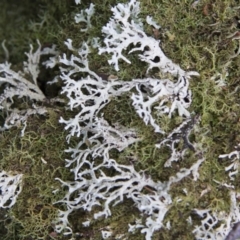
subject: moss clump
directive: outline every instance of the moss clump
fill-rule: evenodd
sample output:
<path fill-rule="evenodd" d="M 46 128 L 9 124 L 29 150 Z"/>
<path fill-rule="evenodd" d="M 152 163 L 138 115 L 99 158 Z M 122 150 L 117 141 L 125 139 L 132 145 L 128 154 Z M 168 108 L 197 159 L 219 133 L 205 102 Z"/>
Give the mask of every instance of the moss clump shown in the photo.
<path fill-rule="evenodd" d="M 54 179 L 57 177 L 71 179 L 69 171 L 63 166 L 65 165 L 64 158 L 66 157 L 62 149 L 66 148 L 65 140 L 65 136 L 63 132 L 62 127 L 58 122 L 59 117 L 59 112 L 49 108 L 48 116 L 40 118 L 36 117 L 29 118 L 27 128 L 24 136 L 20 137 L 20 129 L 14 129 L 8 132 L 3 132 L 1 135 L 0 149 L 1 147 L 1 157 L 0 168 L 9 171 L 23 174 L 23 189 L 18 198 L 17 202 L 8 214 L 4 218 L 4 226 L 7 230 L 1 239 L 30 239 L 50 239 L 49 234 L 54 231 L 54 227 L 53 223 L 56 218 L 58 209 L 54 204 L 64 194 L 59 183 Z M 55 189 L 60 189 L 59 193 L 53 194 Z"/>

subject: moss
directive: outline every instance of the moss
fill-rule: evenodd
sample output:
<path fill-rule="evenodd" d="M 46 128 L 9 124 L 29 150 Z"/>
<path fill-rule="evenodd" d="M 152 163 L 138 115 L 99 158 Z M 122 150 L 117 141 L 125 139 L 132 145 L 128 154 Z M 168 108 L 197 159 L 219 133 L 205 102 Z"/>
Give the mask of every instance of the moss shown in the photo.
<path fill-rule="evenodd" d="M 3 132 L 1 135 L 1 141 L 0 145 L 1 151 L 1 157 L 0 168 L 9 171 L 17 173 L 23 173 L 23 189 L 18 198 L 17 202 L 11 210 L 6 219 L 5 226 L 8 230 L 6 235 L 1 239 L 13 239 L 13 234 L 15 234 L 15 239 L 46 239 L 53 230 L 53 221 L 56 217 L 58 209 L 53 203 L 63 196 L 62 189 L 55 195 L 51 192 L 57 189 L 61 189 L 60 184 L 55 179 L 56 177 L 65 178 L 70 178 L 70 174 L 68 170 L 64 168 L 64 161 L 65 155 L 63 151 L 56 151 L 57 148 L 62 149 L 66 148 L 65 141 L 65 135 L 63 134 L 62 127 L 58 123 L 59 113 L 49 109 L 49 115 L 45 118 L 34 117 L 29 119 L 27 128 L 24 137 L 20 137 L 20 129 L 14 129 L 9 132 Z"/>
<path fill-rule="evenodd" d="M 229 163 L 218 159 L 218 154 L 230 152 L 239 141 L 240 117 L 239 108 L 240 98 L 238 86 L 240 78 L 238 68 L 240 63 L 239 57 L 232 58 L 239 48 L 239 42 L 233 39 L 239 30 L 237 1 L 230 0 L 218 1 L 202 0 L 194 9 L 191 1 L 170 1 L 141 0 L 142 11 L 140 16 L 144 19 L 149 14 L 162 26 L 157 35 L 150 26 L 145 26 L 148 34 L 161 40 L 161 46 L 168 57 L 172 59 L 186 70 L 197 70 L 200 74 L 200 78 L 192 78 L 190 87 L 193 93 L 193 101 L 190 110 L 201 116 L 201 122 L 191 137 L 193 141 L 200 144 L 204 150 L 205 162 L 201 165 L 199 181 L 195 182 L 189 177 L 174 185 L 171 190 L 174 202 L 166 217 L 165 222 L 170 221 L 172 225 L 171 232 L 164 228 L 156 232 L 153 239 L 193 239 L 192 231 L 193 227 L 183 220 L 180 223 L 177 219 L 185 219 L 190 215 L 196 225 L 200 220 L 193 214 L 192 209 L 197 208 L 208 208 L 219 211 L 223 210 L 228 211 L 230 203 L 229 197 L 225 188 L 219 186 L 215 181 L 224 182 L 229 181 L 224 169 Z M 1 133 L 0 140 L 1 158 L 0 167 L 6 171 L 20 172 L 24 174 L 23 189 L 15 206 L 9 211 L 1 210 L 0 235 L 2 239 L 49 239 L 54 227 L 52 223 L 56 215 L 59 206 L 52 204 L 64 195 L 64 190 L 60 190 L 56 195 L 52 195 L 52 190 L 60 188 L 60 184 L 54 180 L 55 176 L 67 180 L 71 180 L 72 176 L 64 166 L 65 155 L 63 149 L 68 148 L 65 144 L 65 134 L 62 126 L 58 124 L 59 117 L 67 114 L 60 106 L 58 111 L 49 108 L 49 116 L 42 118 L 35 116 L 29 120 L 24 138 L 20 138 L 20 129 L 14 129 L 10 131 Z M 21 69 L 22 61 L 26 59 L 22 53 L 29 50 L 29 43 L 35 44 L 38 38 L 44 47 L 56 43 L 61 53 L 67 51 L 63 43 L 68 38 L 73 39 L 74 46 L 79 46 L 81 42 L 97 36 L 101 36 L 101 27 L 106 24 L 111 15 L 110 6 L 116 5 L 116 1 L 93 1 L 96 5 L 96 13 L 92 19 L 93 28 L 87 33 L 80 32 L 79 27 L 73 20 L 73 15 L 79 11 L 79 7 L 75 7 L 74 1 L 64 0 L 58 1 L 37 0 L 33 5 L 31 0 L 25 0 L 20 3 L 9 1 L 2 1 L 0 12 L 0 43 L 5 39 L 10 56 L 9 60 L 15 69 Z M 156 134 L 150 126 L 146 126 L 135 113 L 128 95 L 124 95 L 112 101 L 104 110 L 104 116 L 111 124 L 117 121 L 125 126 L 136 128 L 142 140 L 120 153 L 114 152 L 110 153 L 121 163 L 126 164 L 132 163 L 138 170 L 143 169 L 157 181 L 166 181 L 183 167 L 190 167 L 196 160 L 195 153 L 189 151 L 185 159 L 175 164 L 170 168 L 162 167 L 171 154 L 167 148 L 156 149 L 155 144 L 163 139 L 164 135 Z M 133 207 L 131 200 L 127 200 L 112 209 L 113 217 L 99 221 L 93 220 L 91 228 L 83 228 L 81 223 L 93 214 L 80 211 L 72 214 L 69 219 L 74 231 L 82 233 L 81 239 L 101 239 L 101 229 L 108 225 L 112 228 L 115 235 L 127 232 L 127 223 L 133 223 L 134 219 L 138 217 L 138 211 Z M 120 63 L 120 71 L 116 73 L 108 64 L 106 55 L 98 55 L 96 50 L 92 49 L 89 61 L 92 70 L 100 73 L 113 74 L 124 80 L 135 78 L 145 77 L 147 66 L 136 59 L 137 53 L 129 56 L 132 64 Z M 183 119 L 175 116 L 172 118 L 155 116 L 161 127 L 167 132 L 180 124 Z M 212 77 L 219 73 L 225 78 L 226 86 L 218 87 Z M 138 232 L 132 235 L 127 234 L 128 239 L 144 239 L 143 235 Z M 40 78 L 50 80 L 53 73 L 44 72 Z M 148 74 L 153 77 L 159 77 L 159 72 L 154 69 Z M 0 55 L 0 62 L 6 61 L 6 57 L 2 49 Z M 207 188 L 211 190 L 201 197 L 201 192 Z M 83 1 L 84 8 L 89 5 L 88 1 Z M 234 181 L 234 186 L 239 189 L 238 181 Z M 184 188 L 188 191 L 187 195 L 182 192 Z M 181 196 L 181 203 L 175 200 Z M 56 239 L 65 239 L 61 235 Z M 43 164 L 42 157 L 48 164 Z M 54 95 L 59 93 L 50 93 Z"/>

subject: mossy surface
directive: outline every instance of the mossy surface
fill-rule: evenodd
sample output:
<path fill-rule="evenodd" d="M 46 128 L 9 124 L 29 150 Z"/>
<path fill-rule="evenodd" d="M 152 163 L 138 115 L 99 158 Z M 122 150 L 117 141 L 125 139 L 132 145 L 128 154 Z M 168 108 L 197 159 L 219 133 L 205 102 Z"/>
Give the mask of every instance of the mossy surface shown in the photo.
<path fill-rule="evenodd" d="M 218 159 L 219 154 L 231 152 L 240 141 L 240 114 L 239 107 L 240 99 L 239 88 L 240 74 L 239 70 L 240 56 L 235 56 L 239 47 L 240 24 L 239 20 L 240 12 L 237 1 L 231 0 L 216 1 L 202 0 L 193 8 L 192 1 L 173 1 L 141 0 L 141 19 L 150 14 L 161 27 L 158 33 L 148 26 L 144 26 L 149 35 L 161 40 L 160 44 L 165 54 L 185 70 L 199 71 L 200 77 L 194 77 L 189 84 L 194 95 L 190 110 L 201 117 L 201 121 L 191 136 L 192 141 L 201 144 L 205 160 L 199 169 L 200 176 L 198 181 L 193 181 L 191 176 L 172 186 L 171 193 L 174 202 L 167 215 L 164 223 L 171 221 L 172 230 L 162 229 L 155 233 L 153 239 L 194 239 L 192 232 L 194 224 L 199 224 L 200 220 L 193 212 L 194 208 L 230 211 L 230 198 L 225 188 L 216 183 L 230 181 L 224 167 L 230 165 L 228 161 Z M 57 120 L 62 116 L 68 118 L 66 110 L 59 106 L 49 106 L 48 116 L 42 117 L 36 116 L 29 118 L 24 138 L 20 136 L 21 128 L 3 132 L 0 136 L 0 169 L 24 174 L 22 191 L 18 198 L 17 202 L 11 210 L 0 209 L 0 238 L 21 240 L 42 239 L 70 239 L 56 234 L 53 223 L 58 209 L 65 207 L 53 204 L 64 196 L 64 190 L 54 178 L 58 177 L 64 180 L 73 180 L 73 176 L 65 166 L 64 159 L 68 157 L 63 151 L 68 147 L 65 140 L 66 133 Z M 21 70 L 23 61 L 27 59 L 24 53 L 28 51 L 30 43 L 36 44 L 38 38 L 44 47 L 56 44 L 60 52 L 68 52 L 63 42 L 68 38 L 72 38 L 74 47 L 93 37 L 102 37 L 101 30 L 111 15 L 110 7 L 119 2 L 114 0 L 92 1 L 96 6 L 96 13 L 92 18 L 93 29 L 86 33 L 80 32 L 80 25 L 73 22 L 74 14 L 89 6 L 88 0 L 76 7 L 73 0 L 38 0 L 33 3 L 31 0 L 25 0 L 18 3 L 12 0 L 2 0 L 0 12 L 0 42 L 6 40 L 5 44 L 9 52 L 9 57 L 0 49 L 0 62 L 8 61 L 12 63 L 14 69 Z M 164 164 L 170 153 L 167 149 L 156 149 L 155 144 L 161 141 L 165 136 L 154 133 L 152 127 L 145 125 L 132 108 L 130 96 L 126 94 L 110 102 L 103 112 L 110 124 L 117 121 L 127 127 L 135 127 L 142 140 L 120 153 L 115 152 L 111 153 L 118 162 L 124 164 L 133 164 L 137 170 L 143 170 L 156 181 L 166 181 L 182 168 L 191 166 L 196 160 L 195 152 L 189 151 L 186 158 L 169 168 L 164 168 Z M 129 199 L 125 199 L 123 203 L 112 208 L 112 217 L 100 220 L 92 220 L 90 228 L 84 228 L 81 223 L 92 217 L 92 213 L 78 211 L 70 216 L 70 222 L 77 239 L 101 239 L 101 230 L 108 226 L 113 230 L 113 237 L 123 233 L 126 239 L 144 239 L 144 235 L 139 232 L 132 234 L 127 233 L 128 223 L 133 223 L 140 214 Z M 89 59 L 90 68 L 98 73 L 113 74 L 124 80 L 146 77 L 147 66 L 138 60 L 136 52 L 129 57 L 132 65 L 120 61 L 120 71 L 116 72 L 107 64 L 107 55 L 98 55 L 96 50 L 92 49 Z M 158 124 L 168 133 L 182 122 L 182 117 L 174 116 L 172 118 L 156 116 Z M 48 82 L 53 75 L 59 73 L 57 68 L 53 72 L 46 72 L 40 77 Z M 147 76 L 159 78 L 160 73 L 152 69 Z M 226 82 L 226 86 L 218 86 L 216 82 L 221 76 Z M 238 174 L 234 183 L 236 191 L 240 190 Z M 193 220 L 193 225 L 188 224 L 186 220 L 190 215 Z M 205 195 L 201 196 L 201 191 L 210 189 Z M 183 189 L 187 189 L 188 195 L 184 194 Z M 51 192 L 60 189 L 55 195 Z M 179 197 L 182 201 L 178 202 Z"/>

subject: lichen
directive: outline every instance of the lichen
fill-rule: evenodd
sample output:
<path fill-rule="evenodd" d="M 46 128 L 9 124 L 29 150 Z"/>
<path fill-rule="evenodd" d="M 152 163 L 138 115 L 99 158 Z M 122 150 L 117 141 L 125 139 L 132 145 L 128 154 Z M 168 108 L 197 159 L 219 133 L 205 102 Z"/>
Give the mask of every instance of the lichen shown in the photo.
<path fill-rule="evenodd" d="M 188 110 L 200 116 L 201 120 L 189 137 L 191 142 L 200 144 L 204 152 L 205 161 L 201 164 L 199 180 L 194 182 L 187 178 L 178 183 L 172 185 L 170 193 L 174 200 L 173 205 L 167 214 L 164 223 L 171 222 L 171 230 L 165 228 L 155 232 L 152 239 L 194 239 L 193 227 L 201 224 L 201 219 L 193 213 L 192 209 L 210 209 L 214 212 L 229 211 L 231 204 L 230 197 L 223 183 L 229 183 L 229 177 L 225 170 L 229 165 L 229 160 L 218 159 L 218 155 L 231 153 L 240 141 L 239 129 L 240 125 L 239 102 L 239 58 L 236 54 L 239 48 L 238 34 L 239 30 L 239 7 L 237 1 L 218 1 L 214 3 L 208 0 L 199 1 L 195 7 L 191 1 L 163 1 L 147 0 L 140 3 L 142 10 L 140 16 L 144 20 L 148 14 L 160 25 L 161 29 L 156 29 L 151 26 L 143 26 L 147 35 L 161 41 L 161 46 L 166 56 L 187 71 L 198 70 L 200 77 L 191 79 L 192 103 Z M 53 189 L 60 188 L 60 184 L 53 179 L 57 177 L 72 181 L 72 176 L 64 167 L 64 159 L 69 157 L 62 150 L 67 148 L 63 128 L 58 122 L 60 116 L 69 119 L 76 114 L 67 112 L 61 105 L 49 106 L 47 102 L 48 116 L 31 116 L 23 138 L 20 137 L 21 128 L 14 128 L 7 132 L 1 133 L 1 169 L 24 173 L 23 188 L 14 207 L 9 211 L 1 210 L 2 221 L 0 225 L 1 231 L 1 239 L 52 239 L 70 239 L 63 236 L 56 237 L 52 223 L 57 214 L 58 205 L 53 205 L 53 201 L 57 201 L 66 194 L 61 190 L 55 195 L 51 194 Z M 64 52 L 69 56 L 69 51 L 63 43 L 69 38 L 73 40 L 74 45 L 80 47 L 81 43 L 101 34 L 101 28 L 107 23 L 111 13 L 110 6 L 116 5 L 116 1 L 95 1 L 95 14 L 91 19 L 92 28 L 86 33 L 80 32 L 80 28 L 74 21 L 74 16 L 82 9 L 89 7 L 89 3 L 85 1 L 76 6 L 74 1 L 57 0 L 53 2 L 42 0 L 35 3 L 26 0 L 19 5 L 12 1 L 3 1 L 0 16 L 1 42 L 6 39 L 5 45 L 9 52 L 9 60 L 2 49 L 0 53 L 0 62 L 9 61 L 16 72 L 22 69 L 22 62 L 26 60 L 23 53 L 28 51 L 30 42 L 36 48 L 36 39 L 39 39 L 43 46 L 56 44 L 60 52 Z M 189 168 L 195 161 L 196 157 L 194 152 L 189 151 L 181 161 L 172 163 L 172 168 L 164 168 L 164 164 L 171 154 L 168 148 L 155 149 L 155 144 L 164 140 L 163 136 L 155 133 L 151 126 L 147 126 L 142 122 L 132 106 L 129 96 L 123 95 L 113 100 L 101 111 L 110 124 L 119 121 L 122 125 L 135 128 L 143 140 L 126 149 L 120 154 L 113 150 L 109 154 L 121 164 L 133 164 L 137 170 L 144 169 L 146 175 L 151 176 L 154 181 L 165 181 L 179 171 L 180 168 Z M 93 215 L 79 210 L 72 214 L 69 219 L 73 231 L 84 239 L 101 239 L 101 229 L 108 225 L 113 232 L 112 237 L 122 234 L 129 239 L 143 239 L 142 233 L 137 232 L 132 235 L 128 233 L 127 222 L 133 224 L 138 215 L 138 209 L 131 205 L 131 199 L 125 201 L 112 209 L 112 216 L 102 221 L 93 220 L 90 227 L 83 227 L 82 223 Z M 127 56 L 131 63 L 131 67 L 126 62 L 119 61 L 120 70 L 117 74 L 108 63 L 109 56 L 98 55 L 98 49 L 91 49 L 89 64 L 94 72 L 108 75 L 112 74 L 125 81 L 130 79 L 147 77 L 155 78 L 164 77 L 155 68 L 146 73 L 148 66 L 138 60 L 138 52 Z M 155 120 L 167 134 L 180 125 L 183 119 L 173 114 L 173 118 L 154 115 Z M 59 68 L 42 71 L 40 79 L 49 81 L 59 74 Z M 237 174 L 232 184 L 239 192 L 239 175 Z M 76 144 L 77 140 L 73 136 L 71 143 Z M 187 220 L 192 216 L 192 224 Z M 46 91 L 45 83 L 41 84 Z"/>

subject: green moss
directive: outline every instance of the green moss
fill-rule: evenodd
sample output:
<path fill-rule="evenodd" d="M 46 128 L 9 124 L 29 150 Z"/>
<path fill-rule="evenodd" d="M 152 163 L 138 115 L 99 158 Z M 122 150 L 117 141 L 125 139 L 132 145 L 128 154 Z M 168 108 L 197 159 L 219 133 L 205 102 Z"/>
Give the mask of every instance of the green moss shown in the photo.
<path fill-rule="evenodd" d="M 148 34 L 161 40 L 161 46 L 167 56 L 186 70 L 197 70 L 200 74 L 200 78 L 195 77 L 191 80 L 190 87 L 193 93 L 193 101 L 190 110 L 201 116 L 201 121 L 191 136 L 192 141 L 200 144 L 204 152 L 205 161 L 200 168 L 200 178 L 196 183 L 189 177 L 174 185 L 171 190 L 174 202 L 166 217 L 165 223 L 170 220 L 172 227 L 171 231 L 163 229 L 156 232 L 153 239 L 193 239 L 192 231 L 194 226 L 188 225 L 185 219 L 191 215 L 196 225 L 200 220 L 193 214 L 192 209 L 197 208 L 208 208 L 218 211 L 228 211 L 230 204 L 229 196 L 224 188 L 214 181 L 225 182 L 229 181 L 224 169 L 230 162 L 218 160 L 219 154 L 231 152 L 240 139 L 240 116 L 239 109 L 240 97 L 238 88 L 240 76 L 238 69 L 240 62 L 239 57 L 232 58 L 239 46 L 238 42 L 230 36 L 239 30 L 237 1 L 217 1 L 203 0 L 193 9 L 191 1 L 168 1 L 142 0 L 141 5 L 142 11 L 140 16 L 144 19 L 147 15 L 151 15 L 161 26 L 159 33 L 154 33 L 152 27 L 146 26 L 146 30 Z M 56 216 L 58 207 L 52 203 L 62 198 L 64 194 L 54 177 L 59 177 L 65 180 L 71 180 L 73 176 L 69 172 L 64 166 L 65 155 L 63 150 L 67 148 L 65 144 L 65 134 L 62 126 L 58 124 L 59 117 L 67 114 L 60 106 L 57 112 L 51 108 L 47 117 L 41 118 L 35 116 L 29 119 L 24 138 L 20 138 L 20 129 L 13 129 L 0 135 L 0 143 L 1 155 L 0 168 L 6 171 L 24 173 L 23 189 L 15 206 L 9 211 L 1 210 L 0 234 L 2 239 L 50 239 L 49 234 L 54 231 L 52 223 Z M 36 44 L 36 38 L 45 46 L 56 44 L 61 52 L 67 52 L 66 48 L 63 43 L 67 38 L 73 39 L 73 45 L 78 46 L 84 41 L 101 35 L 101 29 L 107 22 L 111 14 L 110 7 L 116 4 L 115 0 L 95 1 L 96 7 L 96 13 L 92 19 L 93 28 L 87 33 L 80 32 L 80 26 L 73 21 L 74 14 L 80 11 L 81 7 L 75 7 L 74 1 L 60 0 L 51 1 L 39 0 L 32 4 L 31 0 L 26 0 L 19 3 L 9 1 L 2 1 L 0 12 L 0 43 L 6 38 L 6 45 L 9 51 L 9 60 L 17 70 L 21 69 L 23 60 L 25 60 L 24 52 L 28 51 L 30 43 Z M 162 167 L 171 154 L 167 148 L 156 149 L 155 144 L 161 141 L 165 136 L 154 133 L 152 127 L 145 125 L 137 115 L 132 106 L 128 94 L 112 100 L 103 111 L 105 118 L 111 123 L 118 122 L 127 127 L 132 127 L 136 128 L 142 140 L 132 146 L 121 153 L 115 152 L 111 153 L 118 162 L 125 164 L 133 163 L 137 170 L 143 169 L 157 181 L 166 181 L 184 167 L 190 167 L 196 160 L 195 153 L 189 151 L 185 159 L 173 164 L 172 168 Z M 112 209 L 112 217 L 101 221 L 93 220 L 91 228 L 82 228 L 82 222 L 92 217 L 91 213 L 78 211 L 70 216 L 70 222 L 75 232 L 82 232 L 82 239 L 101 239 L 101 229 L 108 225 L 112 228 L 115 235 L 127 232 L 127 223 L 133 223 L 139 212 L 133 207 L 131 200 L 126 200 L 121 204 Z M 132 64 L 120 62 L 120 71 L 116 72 L 107 64 L 108 57 L 104 55 L 98 55 L 96 50 L 92 49 L 89 59 L 91 69 L 100 73 L 117 75 L 120 79 L 127 80 L 145 77 L 147 66 L 137 59 L 137 53 L 128 56 Z M 182 118 L 174 116 L 173 118 L 155 116 L 159 125 L 168 133 L 182 122 Z M 216 74 L 222 74 L 226 82 L 226 86 L 218 87 L 212 78 Z M 127 234 L 128 239 L 145 239 L 138 231 L 135 235 Z M 50 80 L 53 73 L 44 72 L 40 78 Z M 154 69 L 148 74 L 153 77 L 159 77 L 159 72 Z M 6 57 L 2 49 L 0 55 L 0 62 L 6 61 Z M 239 175 L 233 185 L 239 190 Z M 56 195 L 51 194 L 53 189 L 61 189 Z M 208 188 L 210 189 L 205 195 L 201 196 L 201 192 Z M 83 1 L 84 8 L 89 5 L 88 1 Z M 185 188 L 188 192 L 187 196 L 181 189 Z M 181 196 L 181 203 L 175 200 Z M 42 159 L 46 160 L 47 164 L 43 163 Z M 183 219 L 180 223 L 177 219 Z M 56 239 L 65 239 L 60 237 Z"/>
<path fill-rule="evenodd" d="M 45 118 L 34 117 L 29 119 L 25 135 L 20 137 L 20 129 L 14 129 L 9 132 L 3 132 L 1 135 L 1 141 L 0 145 L 1 151 L 1 157 L 0 168 L 11 172 L 23 174 L 23 189 L 18 198 L 18 200 L 7 216 L 4 225 L 8 230 L 6 234 L 2 239 L 13 239 L 13 233 L 16 239 L 46 239 L 53 230 L 53 222 L 57 215 L 58 208 L 53 204 L 64 194 L 59 183 L 55 179 L 56 177 L 65 178 L 70 178 L 70 173 L 64 166 L 64 160 L 65 156 L 64 152 L 59 150 L 66 148 L 65 141 L 65 136 L 62 130 L 62 126 L 58 125 L 59 113 L 49 109 L 49 115 Z M 57 189 L 61 189 L 55 196 L 52 192 Z"/>

